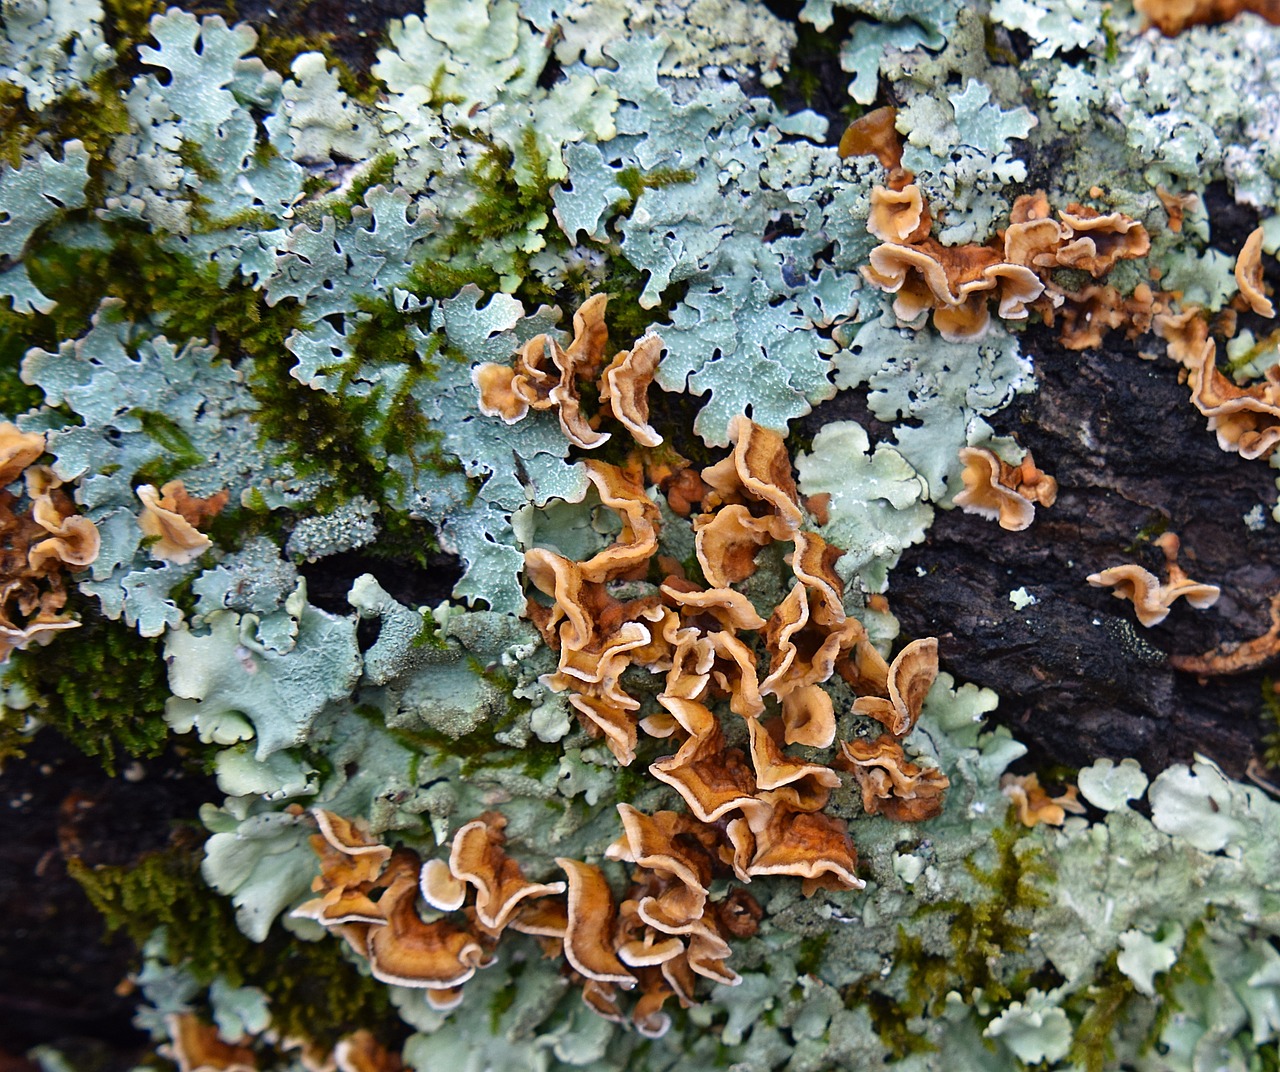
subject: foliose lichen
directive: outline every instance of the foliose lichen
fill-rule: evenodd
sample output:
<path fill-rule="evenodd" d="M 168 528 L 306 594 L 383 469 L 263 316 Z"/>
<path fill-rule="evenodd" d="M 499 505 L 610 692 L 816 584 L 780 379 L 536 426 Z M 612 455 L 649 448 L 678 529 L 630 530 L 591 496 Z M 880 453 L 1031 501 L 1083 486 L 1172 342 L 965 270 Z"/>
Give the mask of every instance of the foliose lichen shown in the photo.
<path fill-rule="evenodd" d="M 663 340 L 651 406 L 659 447 L 608 446 L 606 462 L 632 475 L 663 522 L 662 571 L 619 581 L 609 598 L 644 599 L 669 575 L 701 582 L 695 527 L 678 513 L 669 481 L 715 461 L 742 417 L 782 435 L 827 400 L 862 398 L 873 421 L 827 420 L 795 451 L 799 491 L 836 559 L 846 609 L 886 655 L 898 629 L 885 598 L 897 560 L 960 489 L 960 448 L 985 444 L 1017 456 L 987 420 L 1035 383 L 1034 356 L 1009 320 L 961 343 L 898 322 L 885 295 L 863 284 L 873 188 L 906 184 L 870 157 L 841 158 L 828 117 L 787 106 L 797 25 L 753 0 L 559 3 L 554 0 L 435 0 L 389 25 L 363 93 L 316 42 L 290 47 L 219 17 L 85 0 L 12 0 L 0 33 L 0 220 L 0 401 L 23 431 L 45 435 L 50 466 L 101 533 L 101 553 L 69 582 L 82 626 L 8 661 L 1 756 L 45 723 L 109 765 L 178 738 L 213 770 L 222 799 L 201 809 L 202 829 L 130 869 L 72 868 L 106 918 L 142 947 L 140 1026 L 170 1046 L 195 1021 L 265 1069 L 298 1067 L 284 1039 L 337 1053 L 345 1024 L 369 1029 L 411 1067 L 820 1069 L 893 1063 L 906 1069 L 1272 1068 L 1280 1024 L 1278 805 L 1203 759 L 1157 772 L 1102 758 L 1074 776 L 1089 813 L 1024 828 L 999 783 L 1024 746 L 984 721 L 997 696 L 940 674 L 902 747 L 903 763 L 951 779 L 942 814 L 912 825 L 872 814 L 851 775 L 831 787 L 830 814 L 849 824 L 864 888 L 802 890 L 791 876 L 754 875 L 748 891 L 760 914 L 733 943 L 734 984 L 707 985 L 652 1038 L 596 1015 L 532 935 L 509 935 L 452 1012 L 422 989 L 370 979 L 361 954 L 293 911 L 314 893 L 316 811 L 351 819 L 381 844 L 430 858 L 481 815 L 501 815 L 506 848 L 536 880 L 553 878 L 557 859 L 600 861 L 619 834 L 618 803 L 650 813 L 679 805 L 678 794 L 625 768 L 551 686 L 559 659 L 527 617 L 526 551 L 539 547 L 581 563 L 619 538 L 620 522 L 547 409 L 513 422 L 481 413 L 472 374 L 559 330 L 589 293 L 611 294 L 606 326 L 626 346 L 653 327 Z M 1118 266 L 1110 284 L 1125 301 L 1159 274 L 1160 301 L 1218 309 L 1235 295 L 1234 275 L 1193 197 L 1215 182 L 1264 218 L 1262 250 L 1274 257 L 1280 171 L 1280 30 L 1252 14 L 1164 38 L 1123 2 L 808 0 L 797 17 L 832 43 L 856 108 L 893 101 L 900 156 L 931 204 L 941 245 L 998 243 L 1016 196 L 1043 186 L 1047 204 L 1126 214 L 1152 234 L 1149 259 Z M 175 481 L 199 499 L 226 498 L 189 562 L 160 559 L 137 489 Z M 418 583 L 429 552 L 458 556 L 448 599 L 360 571 L 343 596 L 307 593 L 330 559 L 378 552 Z M 740 596 L 768 612 L 787 573 L 781 544 Z M 1263 345 L 1242 335 L 1229 353 L 1242 375 L 1264 372 Z M 625 683 L 654 711 L 655 686 L 634 667 Z M 866 740 L 867 721 L 841 709 L 841 735 Z M 578 399 L 589 422 L 603 413 L 593 384 Z M 599 872 L 618 892 L 626 875 L 616 860 Z M 848 709 L 855 695 L 839 680 L 827 688 Z"/>

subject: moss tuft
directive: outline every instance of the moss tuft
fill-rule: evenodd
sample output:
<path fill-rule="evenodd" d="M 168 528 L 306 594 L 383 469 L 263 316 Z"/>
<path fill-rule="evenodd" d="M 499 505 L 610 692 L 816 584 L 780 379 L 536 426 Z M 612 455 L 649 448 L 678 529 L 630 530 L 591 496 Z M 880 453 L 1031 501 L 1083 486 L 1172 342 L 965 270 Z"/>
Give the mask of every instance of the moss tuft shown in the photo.
<path fill-rule="evenodd" d="M 1272 771 L 1280 771 L 1280 690 L 1272 677 L 1266 676 L 1262 681 L 1260 690 L 1262 707 L 1262 718 L 1264 729 L 1263 740 L 1263 761 Z"/>
<path fill-rule="evenodd" d="M 172 848 L 146 856 L 131 867 L 89 866 L 72 857 L 67 868 L 102 915 L 108 935 L 122 929 L 140 947 L 156 929 L 163 928 L 167 959 L 189 971 L 204 986 L 220 976 L 232 986 L 258 986 L 268 997 L 275 1030 L 283 1037 L 303 1038 L 328 1051 L 354 1024 L 374 1029 L 393 1021 L 386 987 L 367 976 L 343 957 L 341 942 L 301 942 L 281 928 L 275 928 L 263 943 L 254 943 L 238 930 L 230 902 L 207 887 L 200 875 L 200 835 L 194 830 L 180 831 Z"/>
<path fill-rule="evenodd" d="M 61 633 L 49 647 L 11 653 L 5 681 L 19 685 L 37 701 L 27 712 L 57 731 L 86 755 L 98 757 L 107 773 L 114 775 L 122 756 L 155 756 L 162 749 L 169 730 L 161 717 L 169 691 L 161 641 L 143 638 L 123 624 L 107 620 L 90 606 L 71 607 L 79 611 L 82 627 Z"/>

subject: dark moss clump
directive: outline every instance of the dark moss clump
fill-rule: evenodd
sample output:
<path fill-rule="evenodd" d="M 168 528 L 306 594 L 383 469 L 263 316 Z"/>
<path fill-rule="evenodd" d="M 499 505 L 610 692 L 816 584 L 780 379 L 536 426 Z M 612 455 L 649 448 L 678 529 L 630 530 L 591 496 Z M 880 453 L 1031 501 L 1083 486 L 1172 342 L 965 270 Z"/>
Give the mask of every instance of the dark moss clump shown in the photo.
<path fill-rule="evenodd" d="M 11 653 L 5 680 L 20 685 L 36 700 L 29 712 L 66 738 L 85 754 L 99 758 L 106 771 L 113 775 L 123 756 L 155 756 L 162 750 L 168 731 L 161 717 L 169 694 L 162 644 L 158 639 L 145 639 L 121 623 L 109 621 L 88 605 L 73 606 L 82 622 L 81 628 L 61 632 L 48 647 Z"/>
<path fill-rule="evenodd" d="M 1265 729 L 1263 740 L 1263 759 L 1267 766 L 1274 771 L 1280 771 L 1280 693 L 1277 689 L 1276 682 L 1268 676 L 1263 678 L 1261 686 L 1261 695 L 1263 722 Z"/>
<path fill-rule="evenodd" d="M 262 943 L 253 943 L 238 930 L 230 902 L 207 888 L 200 875 L 200 835 L 190 830 L 179 833 L 170 849 L 147 856 L 131 867 L 89 867 L 74 858 L 68 861 L 68 869 L 103 916 L 108 935 L 122 929 L 139 947 L 159 928 L 163 928 L 166 958 L 189 971 L 204 986 L 221 976 L 232 986 L 257 986 L 268 995 L 274 1027 L 283 1037 L 301 1037 L 326 1050 L 356 1026 L 375 1031 L 397 1031 L 384 985 L 364 975 L 342 955 L 341 942 L 301 942 L 278 927 Z M 383 1042 L 401 1041 L 384 1037 Z"/>
<path fill-rule="evenodd" d="M 928 1014 L 941 1014 L 947 993 L 957 991 L 967 1002 L 978 988 L 990 1003 L 1000 1005 L 1023 998 L 1032 986 L 1048 989 L 1060 982 L 1022 971 L 1009 978 L 999 969 L 1004 956 L 1026 950 L 1031 933 L 1025 922 L 1025 911 L 1049 903 L 1039 884 L 1053 878 L 1052 870 L 1039 858 L 1040 849 L 1019 851 L 1018 844 L 1027 832 L 1010 809 L 1003 826 L 993 830 L 992 840 L 996 851 L 995 865 L 986 871 L 971 860 L 965 860 L 966 870 L 991 896 L 970 903 L 951 899 L 921 906 L 916 917 L 943 915 L 949 917 L 950 954 L 932 952 L 900 926 L 893 970 L 906 972 L 907 1001 L 899 1003 L 884 997 L 879 976 L 869 976 L 844 989 L 843 996 L 847 1007 L 866 1006 L 884 1043 L 900 1058 L 931 1045 L 908 1027 L 909 1020 Z"/>

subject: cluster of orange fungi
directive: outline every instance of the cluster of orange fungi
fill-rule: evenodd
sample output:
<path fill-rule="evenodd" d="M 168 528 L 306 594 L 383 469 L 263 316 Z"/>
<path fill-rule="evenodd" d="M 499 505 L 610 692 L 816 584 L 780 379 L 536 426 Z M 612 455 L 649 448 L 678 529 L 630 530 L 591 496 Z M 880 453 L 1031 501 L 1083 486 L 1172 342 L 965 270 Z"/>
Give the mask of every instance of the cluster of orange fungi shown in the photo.
<path fill-rule="evenodd" d="M 248 1036 L 230 1043 L 223 1040 L 217 1027 L 191 1012 L 170 1013 L 165 1019 L 170 1041 L 159 1052 L 177 1064 L 178 1072 L 254 1072 L 258 1067 L 258 1055 L 250 1046 Z M 279 1043 L 281 1049 L 296 1053 L 298 1062 L 306 1072 L 404 1072 L 400 1056 L 386 1049 L 368 1030 L 360 1029 L 339 1040 L 330 1052 L 303 1040 L 285 1039 Z"/>
<path fill-rule="evenodd" d="M 1192 26 L 1218 24 L 1232 19 L 1242 12 L 1253 12 L 1273 24 L 1280 25 L 1280 0 L 1135 0 L 1134 8 L 1154 23 L 1165 36 L 1173 36 Z"/>
<path fill-rule="evenodd" d="M 491 811 L 458 828 L 444 860 L 378 844 L 353 823 L 318 810 L 313 844 L 322 862 L 313 900 L 296 911 L 340 933 L 381 981 L 424 989 L 432 1006 L 452 1008 L 472 974 L 493 962 L 495 945 L 506 929 L 536 936 L 549 956 L 560 956 L 591 1009 L 656 1038 L 668 1029 L 667 999 L 692 1004 L 698 977 L 733 986 L 740 978 L 728 965 L 731 938 L 753 934 L 762 910 L 742 885 L 713 900 L 713 879 L 750 883 L 755 876 L 795 876 L 805 891 L 862 888 L 846 822 L 824 811 L 841 776 L 825 763 L 788 754 L 789 745 L 828 750 L 836 743 L 837 717 L 825 684 L 838 675 L 854 692 L 852 711 L 881 723 L 879 736 L 840 743 L 833 761 L 860 786 L 865 811 L 905 822 L 937 816 L 948 781 L 941 771 L 911 763 L 902 748 L 937 672 L 936 640 L 916 640 L 889 663 L 874 649 L 862 624 L 846 614 L 836 564 L 841 552 L 808 529 L 783 439 L 741 417 L 731 424 L 732 454 L 699 472 L 667 464 L 660 488 L 674 511 L 692 519 L 699 578 L 692 580 L 674 559 L 658 553 L 661 516 L 642 479 L 643 462 L 628 469 L 594 460 L 584 463 L 602 504 L 621 521 L 615 541 L 583 562 L 537 547 L 526 552 L 527 613 L 559 660 L 543 683 L 566 696 L 587 731 L 602 739 L 622 766 L 634 763 L 640 734 L 672 741 L 671 753 L 649 763 L 649 774 L 674 789 L 685 808 L 648 814 L 619 803 L 622 834 L 604 856 L 631 866 L 629 887 L 618 898 L 598 864 L 560 857 L 561 878 L 532 882 L 506 850 L 505 819 Z M 519 420 L 518 400 L 557 409 L 567 430 L 588 441 L 596 430 L 577 407 L 579 381 L 598 372 L 605 345 L 599 296 L 578 310 L 572 344 L 534 340 L 519 354 L 513 376 L 488 365 L 475 375 L 486 411 Z M 737 586 L 756 572 L 759 552 L 772 543 L 788 545 L 789 589 L 765 617 Z M 621 679 L 628 667 L 662 678 L 654 709 L 644 713 Z M 532 388 L 546 358 L 563 374 L 543 396 Z M 611 398 L 630 397 L 640 419 L 648 380 L 640 388 L 609 385 Z M 648 578 L 652 593 L 625 599 L 622 589 Z M 661 351 L 661 341 L 651 334 L 633 349 Z M 735 719 L 728 724 L 712 708 L 723 701 Z M 620 990 L 639 994 L 624 1014 Z M 608 368 L 625 369 L 630 359 L 624 352 Z"/>
<path fill-rule="evenodd" d="M 1020 465 L 1014 466 L 1004 461 L 990 449 L 981 447 L 964 447 L 958 453 L 964 466 L 961 475 L 964 488 L 954 496 L 954 503 L 963 510 L 998 522 L 1001 527 L 1009 531 L 1020 531 L 1028 528 L 1034 519 L 1036 504 L 1049 508 L 1056 501 L 1058 488 L 1056 479 L 1039 470 L 1030 451 L 1026 451 Z"/>
<path fill-rule="evenodd" d="M 1216 586 L 1191 580 L 1177 561 L 1181 542 L 1175 533 L 1165 532 L 1155 542 L 1165 556 L 1165 581 L 1161 582 L 1156 576 L 1138 565 L 1130 563 L 1112 567 L 1091 575 L 1087 579 L 1091 586 L 1111 589 L 1114 597 L 1133 601 L 1138 621 L 1145 627 L 1157 625 L 1167 617 L 1174 602 L 1183 597 L 1191 606 L 1202 609 L 1212 606 L 1219 599 L 1220 589 Z"/>
<path fill-rule="evenodd" d="M 1053 218 L 1043 192 L 1018 197 L 1012 207 L 1009 225 L 990 242 L 948 246 L 932 236 L 930 208 L 909 173 L 895 167 L 890 174 L 890 186 L 873 189 L 867 228 L 882 244 L 873 249 L 863 273 L 869 282 L 895 297 L 893 311 L 902 322 L 914 322 L 927 312 L 941 337 L 953 342 L 981 338 L 988 329 L 992 301 L 1001 320 L 1025 319 L 1033 309 L 1052 327 L 1060 318 L 1062 343 L 1073 350 L 1099 346 L 1107 330 L 1122 327 L 1136 335 L 1149 328 L 1152 316 L 1164 307 L 1151 287 L 1142 283 L 1128 299 L 1110 285 L 1096 281 L 1071 291 L 1053 275 L 1062 268 L 1082 271 L 1099 281 L 1120 261 L 1145 257 L 1151 241 L 1143 225 L 1119 212 L 1103 213 L 1074 203 Z"/>
<path fill-rule="evenodd" d="M 610 433 L 598 431 L 599 417 L 591 422 L 581 411 L 581 383 L 596 380 L 600 402 L 641 447 L 657 447 L 663 440 L 649 424 L 647 393 L 661 356 L 662 341 L 651 332 L 638 340 L 631 350 L 618 352 L 601 372 L 609 334 L 603 318 L 608 295 L 600 294 L 588 298 L 574 314 L 574 340 L 566 347 L 549 335 L 541 334 L 529 340 L 517 355 L 515 366 L 493 363 L 479 364 L 473 371 L 473 381 L 480 392 L 480 412 L 512 424 L 524 418 L 530 410 L 555 410 L 566 439 L 582 449 L 595 449 L 610 439 Z"/>
<path fill-rule="evenodd" d="M 1208 429 L 1215 432 L 1220 449 L 1251 459 L 1270 457 L 1280 440 L 1280 364 L 1271 366 L 1258 383 L 1240 387 L 1220 371 L 1217 365 L 1217 342 L 1211 335 L 1211 327 L 1218 327 L 1226 337 L 1234 334 L 1238 313 L 1252 313 L 1268 319 L 1275 317 L 1274 305 L 1266 292 L 1261 261 L 1262 228 L 1251 233 L 1237 259 L 1235 270 L 1238 292 L 1230 307 L 1211 324 L 1204 311 L 1195 307 L 1155 317 L 1154 331 L 1167 343 L 1167 355 L 1183 366 L 1193 405 L 1208 419 Z"/>
<path fill-rule="evenodd" d="M 68 596 L 64 574 L 85 569 L 96 559 L 100 546 L 100 536 L 93 522 L 77 513 L 73 500 L 62 488 L 62 482 L 49 467 L 34 464 L 45 451 L 45 435 L 38 433 L 23 433 L 9 422 L 0 423 L 0 531 L 4 535 L 0 556 L 0 660 L 32 643 L 47 644 L 57 632 L 80 625 L 65 609 Z M 25 482 L 26 507 L 18 508 L 22 498 L 6 488 L 21 476 Z"/>

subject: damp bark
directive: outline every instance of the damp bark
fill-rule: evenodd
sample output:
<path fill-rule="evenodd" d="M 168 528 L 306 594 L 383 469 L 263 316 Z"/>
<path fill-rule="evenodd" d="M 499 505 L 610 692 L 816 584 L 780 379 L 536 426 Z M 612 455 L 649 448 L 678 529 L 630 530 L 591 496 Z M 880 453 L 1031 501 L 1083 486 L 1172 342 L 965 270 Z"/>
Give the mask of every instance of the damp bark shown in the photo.
<path fill-rule="evenodd" d="M 1162 352 L 1163 345 L 1151 337 L 1128 343 L 1113 333 L 1105 348 L 1075 352 L 1063 348 L 1050 329 L 1033 325 L 1022 341 L 1036 363 L 1039 391 L 1018 399 L 992 421 L 999 433 L 1014 435 L 1059 482 L 1059 500 L 1020 533 L 957 510 L 939 511 L 926 542 L 907 551 L 890 579 L 889 600 L 906 637 L 938 635 L 943 666 L 959 679 L 995 689 L 1002 699 L 995 717 L 1031 747 L 1030 765 L 1080 766 L 1102 757 L 1139 759 L 1150 775 L 1201 752 L 1240 778 L 1261 748 L 1264 667 L 1240 675 L 1203 679 L 1174 669 L 1169 657 L 1247 640 L 1268 630 L 1270 597 L 1280 589 L 1280 528 L 1267 516 L 1277 500 L 1274 469 L 1221 451 L 1171 362 L 1144 360 L 1139 351 Z M 1223 588 L 1216 606 L 1199 611 L 1178 603 L 1163 624 L 1146 630 L 1137 623 L 1132 605 L 1086 583 L 1087 574 L 1132 560 L 1159 574 L 1164 557 L 1152 541 L 1165 530 L 1182 537 L 1181 563 L 1192 577 Z M 852 393 L 822 407 L 809 422 L 855 417 L 883 438 L 890 430 L 868 416 L 863 399 Z M 1037 601 L 1019 611 L 1008 595 L 1021 587 Z M 1266 524 L 1252 528 L 1244 518 L 1251 513 Z"/>

